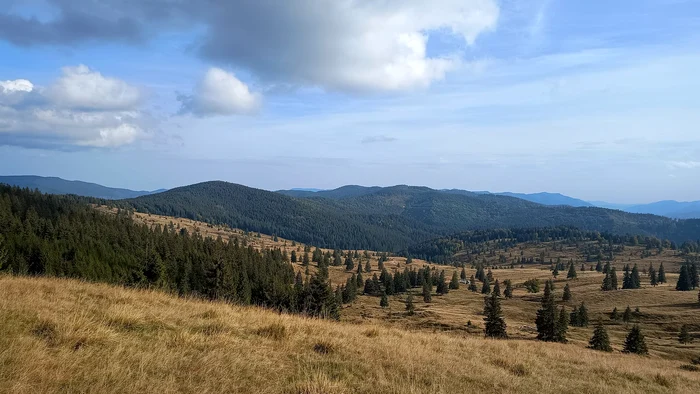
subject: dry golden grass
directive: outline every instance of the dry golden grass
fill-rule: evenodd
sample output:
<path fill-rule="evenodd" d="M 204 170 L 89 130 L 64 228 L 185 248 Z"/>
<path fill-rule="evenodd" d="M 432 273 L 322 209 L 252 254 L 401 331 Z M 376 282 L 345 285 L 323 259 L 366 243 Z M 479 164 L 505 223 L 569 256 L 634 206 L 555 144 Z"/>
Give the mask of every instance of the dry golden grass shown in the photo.
<path fill-rule="evenodd" d="M 594 352 L 575 345 L 549 344 L 526 340 L 496 341 L 462 335 L 399 329 L 370 323 L 356 324 L 315 320 L 274 313 L 266 310 L 177 298 L 157 291 L 134 290 L 62 279 L 24 278 L 1 276 L 0 286 L 0 392 L 15 393 L 81 392 L 88 393 L 160 392 L 165 393 L 209 393 L 232 392 L 281 393 L 452 393 L 456 392 L 587 393 L 691 393 L 700 390 L 700 373 L 683 370 L 680 363 L 659 358 Z"/>

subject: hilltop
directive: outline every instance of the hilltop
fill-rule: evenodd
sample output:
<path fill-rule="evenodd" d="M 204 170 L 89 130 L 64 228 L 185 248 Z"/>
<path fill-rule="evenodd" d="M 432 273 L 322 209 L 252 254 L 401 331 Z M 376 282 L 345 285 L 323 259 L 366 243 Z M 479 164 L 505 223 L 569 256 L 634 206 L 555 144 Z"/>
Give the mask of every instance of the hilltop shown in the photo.
<path fill-rule="evenodd" d="M 0 376 L 13 378 L 0 380 L 0 391 L 20 393 L 78 392 L 95 393 L 151 392 L 174 393 L 229 392 L 290 393 L 419 393 L 490 392 L 551 393 L 572 392 L 605 393 L 692 393 L 700 386 L 700 374 L 679 369 L 679 362 L 617 354 L 604 354 L 584 349 L 572 351 L 570 346 L 521 340 L 496 341 L 438 332 L 408 330 L 367 323 L 361 325 L 317 320 L 275 313 L 263 309 L 177 298 L 158 291 L 134 290 L 62 279 L 0 277 Z"/>
<path fill-rule="evenodd" d="M 80 181 L 71 181 L 56 177 L 26 176 L 0 176 L 0 184 L 6 184 L 19 187 L 33 189 L 37 189 L 43 193 L 58 194 L 71 194 L 81 196 L 112 200 L 132 198 L 164 191 L 165 190 L 147 191 L 136 191 L 127 189 L 106 187 L 98 184 Z"/>
<path fill-rule="evenodd" d="M 634 214 L 613 210 L 591 207 L 547 206 L 512 197 L 486 194 L 462 193 L 438 191 L 424 187 L 398 186 L 378 189 L 353 186 L 326 192 L 314 192 L 313 196 L 300 198 L 224 182 L 206 182 L 120 202 L 119 206 L 149 213 L 188 218 L 282 237 L 322 247 L 349 249 L 366 249 L 396 251 L 421 241 L 466 230 L 494 228 L 535 227 L 566 225 L 588 230 L 628 234 L 650 235 L 679 242 L 700 239 L 700 220 L 674 220 L 658 216 Z"/>

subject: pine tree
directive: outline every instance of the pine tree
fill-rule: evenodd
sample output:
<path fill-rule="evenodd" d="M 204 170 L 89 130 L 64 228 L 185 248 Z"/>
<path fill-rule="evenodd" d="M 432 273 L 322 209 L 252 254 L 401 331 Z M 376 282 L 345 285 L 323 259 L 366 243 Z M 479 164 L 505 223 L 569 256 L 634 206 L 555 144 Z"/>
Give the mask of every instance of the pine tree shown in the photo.
<path fill-rule="evenodd" d="M 371 271 L 371 265 L 369 260 L 368 259 L 365 265 L 365 272 L 370 273 Z"/>
<path fill-rule="evenodd" d="M 577 273 L 573 263 L 572 262 L 569 266 L 569 270 L 567 274 L 567 279 L 576 279 L 577 277 Z"/>
<path fill-rule="evenodd" d="M 552 289 L 552 284 L 550 280 L 545 283 L 544 293 L 541 304 L 541 308 L 537 312 L 536 323 L 538 334 L 537 339 L 544 341 L 557 341 L 557 331 L 556 327 L 557 323 L 556 311 Z"/>
<path fill-rule="evenodd" d="M 443 295 L 448 293 L 449 291 L 448 286 L 445 281 L 445 272 L 443 269 L 440 274 L 437 282 L 436 291 L 438 295 Z"/>
<path fill-rule="evenodd" d="M 632 317 L 632 311 L 630 307 L 628 305 L 624 312 L 622 318 L 623 322 L 627 323 L 631 321 Z"/>
<path fill-rule="evenodd" d="M 572 297 L 570 289 L 569 284 L 567 283 L 564 288 L 562 299 L 565 303 L 566 302 L 570 301 Z"/>
<path fill-rule="evenodd" d="M 313 275 L 309 285 L 310 301 L 308 312 L 310 315 L 325 318 L 339 319 L 338 306 L 336 302 L 336 298 L 330 285 L 328 279 L 328 271 L 326 267 L 322 265 L 314 275 Z"/>
<path fill-rule="evenodd" d="M 616 268 L 613 266 L 610 271 L 610 276 L 611 290 L 618 290 L 618 281 L 616 272 Z"/>
<path fill-rule="evenodd" d="M 457 272 L 455 272 L 457 271 L 453 272 L 452 278 L 449 285 L 449 289 L 454 290 L 459 289 L 459 280 Z"/>
<path fill-rule="evenodd" d="M 623 284 L 622 289 L 630 289 L 632 288 L 630 272 L 630 268 L 629 265 L 625 265 L 624 269 L 623 278 Z"/>
<path fill-rule="evenodd" d="M 700 287 L 700 274 L 697 263 L 693 262 L 694 263 L 689 263 L 689 267 L 688 269 L 690 278 L 691 286 L 694 289 Z"/>
<path fill-rule="evenodd" d="M 485 277 L 483 283 L 481 291 L 482 294 L 487 294 L 491 293 L 491 289 L 489 279 L 488 277 Z"/>
<path fill-rule="evenodd" d="M 631 287 L 629 288 L 636 289 L 640 289 L 641 287 L 641 281 L 639 272 L 637 264 L 635 264 L 632 269 L 630 276 L 630 281 Z"/>
<path fill-rule="evenodd" d="M 414 315 L 415 311 L 415 309 L 413 301 L 413 295 L 411 294 L 409 294 L 406 300 L 406 304 L 405 308 L 409 316 L 410 315 Z"/>
<path fill-rule="evenodd" d="M 382 294 L 380 301 L 380 307 L 385 308 L 389 307 L 389 303 L 386 292 L 384 291 Z"/>
<path fill-rule="evenodd" d="M 601 261 L 599 260 L 596 265 L 595 269 L 597 272 L 601 272 L 603 271 Z"/>
<path fill-rule="evenodd" d="M 291 263 L 297 263 L 297 255 L 295 250 L 292 250 L 291 255 Z"/>
<path fill-rule="evenodd" d="M 346 258 L 345 262 L 345 266 L 347 271 L 352 271 L 354 268 L 354 262 L 351 256 L 349 254 Z"/>
<path fill-rule="evenodd" d="M 505 281 L 504 280 L 505 286 L 504 294 L 505 298 L 510 299 L 513 297 L 513 290 L 512 283 L 510 279 L 509 279 Z"/>
<path fill-rule="evenodd" d="M 466 271 L 464 267 L 463 266 L 461 271 L 460 278 L 460 279 L 464 281 L 468 280 L 467 279 L 467 276 Z"/>
<path fill-rule="evenodd" d="M 497 297 L 501 297 L 500 283 L 497 279 L 496 281 L 493 288 L 492 293 L 496 295 Z"/>
<path fill-rule="evenodd" d="M 432 299 L 429 281 L 425 281 L 423 284 L 422 292 L 423 296 L 423 299 L 425 303 L 430 303 Z"/>
<path fill-rule="evenodd" d="M 684 323 L 681 327 L 679 334 L 678 339 L 681 344 L 687 344 L 691 342 L 692 340 L 688 330 L 688 326 Z"/>
<path fill-rule="evenodd" d="M 663 284 L 663 283 L 667 283 L 667 280 L 665 274 L 665 270 L 663 264 L 664 263 L 660 263 L 659 269 L 657 275 L 657 282 Z"/>
<path fill-rule="evenodd" d="M 649 281 L 651 286 L 656 287 L 658 283 L 657 275 L 655 269 L 652 267 L 654 266 L 650 266 L 648 273 L 649 275 Z"/>
<path fill-rule="evenodd" d="M 302 261 L 303 266 L 308 266 L 310 263 L 309 255 L 307 251 L 303 256 Z"/>
<path fill-rule="evenodd" d="M 578 326 L 578 317 L 579 319 L 578 307 L 574 306 L 574 308 L 570 314 L 569 321 L 572 326 Z"/>
<path fill-rule="evenodd" d="M 357 272 L 355 273 L 359 274 L 363 273 L 363 266 L 361 262 L 362 261 L 359 261 L 357 267 Z"/>
<path fill-rule="evenodd" d="M 499 297 L 493 292 L 490 297 L 485 297 L 484 317 L 485 325 L 485 336 L 493 338 L 507 338 L 506 329 L 506 324 L 503 318 Z"/>
<path fill-rule="evenodd" d="M 646 345 L 644 336 L 640 329 L 638 325 L 634 325 L 628 334 L 625 341 L 623 352 L 644 355 L 648 354 L 648 350 Z"/>
<path fill-rule="evenodd" d="M 592 336 L 589 342 L 589 348 L 596 350 L 608 352 L 612 352 L 612 347 L 611 347 L 608 334 L 603 324 L 601 319 L 599 319 L 596 325 Z"/>
<path fill-rule="evenodd" d="M 567 343 L 566 333 L 567 335 L 569 320 L 569 316 L 564 307 L 562 307 L 560 311 L 559 316 L 557 320 L 555 328 L 556 332 L 555 337 L 555 341 L 563 343 Z"/>

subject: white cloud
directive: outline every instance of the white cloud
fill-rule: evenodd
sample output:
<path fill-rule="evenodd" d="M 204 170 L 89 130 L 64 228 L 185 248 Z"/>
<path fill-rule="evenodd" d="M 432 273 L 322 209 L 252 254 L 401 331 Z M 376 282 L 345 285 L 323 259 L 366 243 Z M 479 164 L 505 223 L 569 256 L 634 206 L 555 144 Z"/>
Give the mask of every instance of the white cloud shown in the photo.
<path fill-rule="evenodd" d="M 139 89 L 120 80 L 106 77 L 84 65 L 80 65 L 73 67 L 66 67 L 62 68 L 63 75 L 50 86 L 46 90 L 45 94 L 55 105 L 68 108 L 113 110 L 128 109 L 138 105 L 141 99 L 141 93 Z"/>
<path fill-rule="evenodd" d="M 120 80 L 104 77 L 99 73 L 84 66 L 63 68 L 63 76 L 46 88 L 34 85 L 31 81 L 20 79 L 0 82 L 0 144 L 57 149 L 67 149 L 71 147 L 116 147 L 133 143 L 145 135 L 147 118 L 138 108 L 140 97 L 139 90 Z"/>
<path fill-rule="evenodd" d="M 684 169 L 691 169 L 700 168 L 700 162 L 698 161 L 672 161 L 667 163 L 669 167 L 673 168 Z"/>
<path fill-rule="evenodd" d="M 181 113 L 192 113 L 199 116 L 250 114 L 257 112 L 261 104 L 260 94 L 251 92 L 248 86 L 231 73 L 218 68 L 210 68 L 196 87 L 193 95 L 177 97 L 182 103 Z"/>

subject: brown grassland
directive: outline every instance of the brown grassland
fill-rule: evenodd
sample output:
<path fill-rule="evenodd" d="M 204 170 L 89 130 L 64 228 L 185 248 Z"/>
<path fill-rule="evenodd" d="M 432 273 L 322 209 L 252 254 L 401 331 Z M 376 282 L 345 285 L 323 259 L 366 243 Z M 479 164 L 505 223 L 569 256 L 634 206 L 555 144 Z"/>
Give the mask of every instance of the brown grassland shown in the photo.
<path fill-rule="evenodd" d="M 361 323 L 323 321 L 276 313 L 261 309 L 179 298 L 157 291 L 127 289 L 100 284 L 90 284 L 72 280 L 0 276 L 0 392 L 17 393 L 79 392 L 92 393 L 154 392 L 181 393 L 255 392 L 260 393 L 443 393 L 466 392 L 577 393 L 691 393 L 700 390 L 700 373 L 680 369 L 681 362 L 661 358 L 656 351 L 649 357 L 591 351 L 577 345 L 552 344 L 520 339 L 489 340 L 459 332 L 439 332 L 409 329 L 372 322 Z M 507 316 L 512 315 L 515 305 L 506 307 Z"/>

